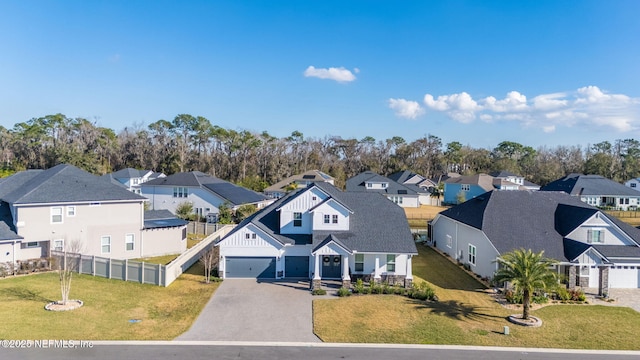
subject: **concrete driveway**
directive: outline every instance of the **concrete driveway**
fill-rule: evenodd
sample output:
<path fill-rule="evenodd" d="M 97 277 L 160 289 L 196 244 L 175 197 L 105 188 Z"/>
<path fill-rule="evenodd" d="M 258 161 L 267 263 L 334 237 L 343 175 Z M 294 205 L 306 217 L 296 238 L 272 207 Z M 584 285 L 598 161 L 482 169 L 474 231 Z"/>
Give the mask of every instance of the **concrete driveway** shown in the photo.
<path fill-rule="evenodd" d="M 321 342 L 313 333 L 312 306 L 313 297 L 308 290 L 309 282 L 283 281 L 258 281 L 254 279 L 226 279 L 220 285 L 190 329 L 175 340 L 185 341 L 257 341 L 290 342 Z"/>
<path fill-rule="evenodd" d="M 639 312 L 640 312 L 640 289 L 610 289 L 609 294 L 610 299 L 615 300 L 611 302 L 603 301 L 597 297 L 598 289 L 590 288 L 585 290 L 585 293 L 589 299 L 589 303 L 600 305 L 629 307 Z"/>

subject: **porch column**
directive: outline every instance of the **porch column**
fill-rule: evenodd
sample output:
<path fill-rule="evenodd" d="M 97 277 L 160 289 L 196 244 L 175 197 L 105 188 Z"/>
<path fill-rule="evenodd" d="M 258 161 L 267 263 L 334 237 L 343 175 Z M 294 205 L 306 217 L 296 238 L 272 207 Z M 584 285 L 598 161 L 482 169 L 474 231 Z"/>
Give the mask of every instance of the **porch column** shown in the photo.
<path fill-rule="evenodd" d="M 569 289 L 575 289 L 576 285 L 576 274 L 577 276 L 576 270 L 576 266 L 570 265 L 569 266 L 568 286 Z"/>
<path fill-rule="evenodd" d="M 342 257 L 343 268 L 342 271 L 342 286 L 346 288 L 350 288 L 351 284 L 351 279 L 349 273 L 349 256 L 347 255 Z"/>
<path fill-rule="evenodd" d="M 317 254 L 314 257 L 314 274 L 313 278 L 311 282 L 311 290 L 321 289 L 320 265 L 320 256 L 321 255 Z"/>
<path fill-rule="evenodd" d="M 609 270 L 610 268 L 606 266 L 600 266 L 599 269 L 599 296 L 601 296 L 605 298 L 609 298 Z"/>
<path fill-rule="evenodd" d="M 405 284 L 405 288 L 410 288 L 412 285 L 412 278 L 413 280 L 412 271 L 412 255 L 407 255 L 406 269 Z"/>
<path fill-rule="evenodd" d="M 380 282 L 381 278 L 379 260 L 379 255 L 376 255 L 375 259 L 374 278 L 374 282 Z"/>

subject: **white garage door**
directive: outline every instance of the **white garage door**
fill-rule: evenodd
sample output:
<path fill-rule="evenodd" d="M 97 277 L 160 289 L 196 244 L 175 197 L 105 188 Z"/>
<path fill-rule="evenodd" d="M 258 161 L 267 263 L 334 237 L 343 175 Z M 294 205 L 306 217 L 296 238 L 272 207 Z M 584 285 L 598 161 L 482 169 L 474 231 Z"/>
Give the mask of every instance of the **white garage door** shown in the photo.
<path fill-rule="evenodd" d="M 592 288 L 598 288 L 599 286 L 599 268 L 596 266 L 592 266 L 590 267 L 589 276 L 589 287 Z"/>
<path fill-rule="evenodd" d="M 616 266 L 611 268 L 610 269 L 609 276 L 610 288 L 638 288 L 640 284 L 639 282 L 640 270 L 640 266 Z"/>

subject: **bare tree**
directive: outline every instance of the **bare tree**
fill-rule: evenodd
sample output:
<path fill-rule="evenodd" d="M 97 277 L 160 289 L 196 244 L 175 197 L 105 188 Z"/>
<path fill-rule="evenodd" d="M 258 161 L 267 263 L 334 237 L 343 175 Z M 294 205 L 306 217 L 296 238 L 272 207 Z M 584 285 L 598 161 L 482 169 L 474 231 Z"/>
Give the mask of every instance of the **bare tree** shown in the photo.
<path fill-rule="evenodd" d="M 199 260 L 203 265 L 204 267 L 205 282 L 210 284 L 210 279 L 212 270 L 218 265 L 219 257 L 218 255 L 219 251 L 218 247 L 212 246 L 205 249 L 202 254 Z"/>
<path fill-rule="evenodd" d="M 68 303 L 73 273 L 78 270 L 78 265 L 81 260 L 79 256 L 82 248 L 80 240 L 73 240 L 65 245 L 63 255 L 58 262 L 58 271 L 62 298 L 61 302 L 64 306 Z"/>

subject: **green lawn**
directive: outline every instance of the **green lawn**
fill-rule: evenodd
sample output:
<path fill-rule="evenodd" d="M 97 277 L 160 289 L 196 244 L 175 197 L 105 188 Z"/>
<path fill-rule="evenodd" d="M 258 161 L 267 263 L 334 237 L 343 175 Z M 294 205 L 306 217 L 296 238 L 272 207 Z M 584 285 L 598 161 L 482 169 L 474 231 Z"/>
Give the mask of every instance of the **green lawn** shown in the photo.
<path fill-rule="evenodd" d="M 202 269 L 197 263 L 167 288 L 75 274 L 72 283 L 70 298 L 84 300 L 84 306 L 76 310 L 65 312 L 50 312 L 43 309 L 48 302 L 60 299 L 59 281 L 55 272 L 12 278 L 0 279 L 0 319 L 0 339 L 75 339 L 98 340 L 170 340 L 187 330 L 191 325 L 217 287 L 217 283 L 206 284 L 202 282 Z M 142 320 L 133 324 L 128 320 Z"/>
<path fill-rule="evenodd" d="M 510 324 L 505 317 L 521 311 L 504 309 L 492 299 L 482 285 L 450 261 L 429 248 L 419 246 L 420 256 L 414 257 L 413 266 L 415 281 L 428 281 L 436 291 L 440 301 L 427 303 L 393 295 L 378 295 L 352 296 L 347 298 L 314 300 L 314 331 L 325 342 L 371 342 L 394 343 L 444 344 L 594 349 L 640 349 L 640 339 L 637 335 L 637 330 L 640 326 L 640 313 L 628 308 L 584 305 L 552 305 L 533 311 L 544 322 L 541 328 L 527 328 Z M 510 336 L 501 334 L 505 325 L 510 327 Z"/>
<path fill-rule="evenodd" d="M 179 254 L 169 254 L 171 255 L 166 255 L 154 257 L 132 259 L 132 261 L 136 261 L 148 263 L 153 264 L 167 265 L 168 264 L 179 256 Z"/>

